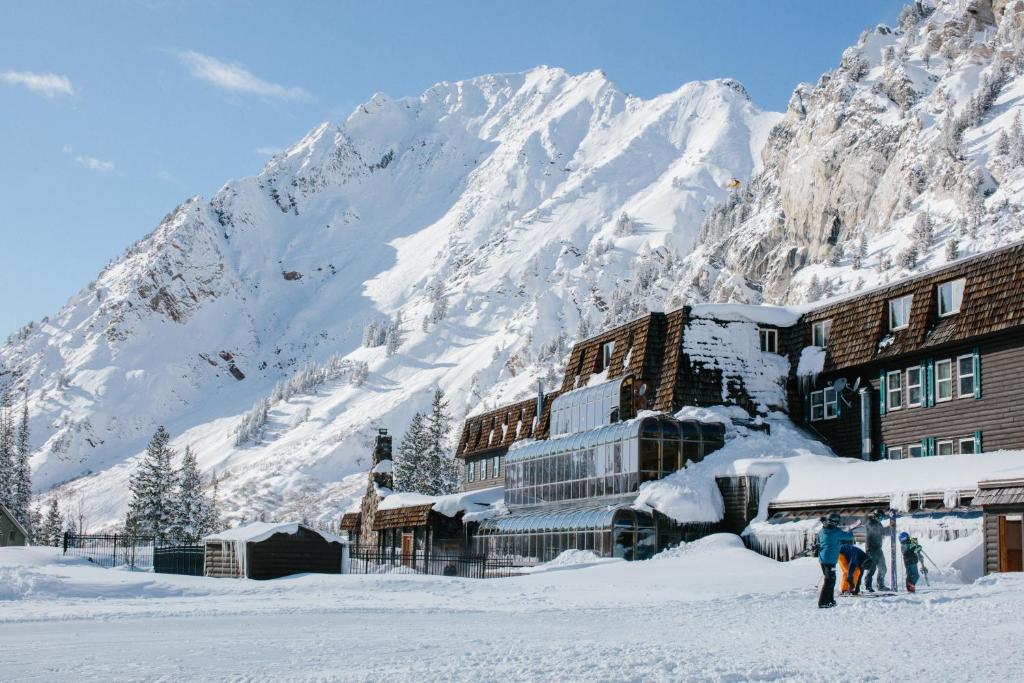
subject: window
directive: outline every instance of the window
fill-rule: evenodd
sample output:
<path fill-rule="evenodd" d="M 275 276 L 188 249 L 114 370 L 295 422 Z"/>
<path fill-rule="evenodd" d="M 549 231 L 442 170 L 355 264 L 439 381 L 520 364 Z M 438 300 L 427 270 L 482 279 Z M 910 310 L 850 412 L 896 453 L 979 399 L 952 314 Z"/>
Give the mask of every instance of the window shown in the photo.
<path fill-rule="evenodd" d="M 500 473 L 500 456 L 494 456 L 492 459 L 492 478 L 498 478 Z"/>
<path fill-rule="evenodd" d="M 938 313 L 940 317 L 949 316 L 960 312 L 962 300 L 965 282 L 963 278 L 956 280 L 944 283 L 937 286 Z"/>
<path fill-rule="evenodd" d="M 903 451 L 902 447 L 890 447 L 887 452 L 888 458 L 894 460 L 903 459 Z"/>
<path fill-rule="evenodd" d="M 918 444 L 908 446 L 908 457 L 913 458 L 918 458 L 922 457 L 922 447 Z"/>
<path fill-rule="evenodd" d="M 953 450 L 953 444 L 952 440 L 945 440 L 943 441 L 938 441 L 935 446 L 935 454 L 940 456 L 945 455 L 952 455 L 954 451 Z"/>
<path fill-rule="evenodd" d="M 975 388 L 974 359 L 972 355 L 958 357 L 958 398 L 974 397 Z"/>
<path fill-rule="evenodd" d="M 908 407 L 918 407 L 922 405 L 921 376 L 921 367 L 915 367 L 906 369 L 907 397 L 907 403 Z"/>
<path fill-rule="evenodd" d="M 602 372 L 610 366 L 614 349 L 614 341 L 610 341 L 602 344 L 600 351 L 598 362 L 598 366 L 595 371 L 598 372 Z"/>
<path fill-rule="evenodd" d="M 822 420 L 824 416 L 824 412 L 823 391 L 816 391 L 810 393 L 810 410 L 811 420 L 814 421 Z"/>
<path fill-rule="evenodd" d="M 900 298 L 889 300 L 889 324 L 890 330 L 898 330 L 908 327 L 913 295 L 908 295 Z"/>
<path fill-rule="evenodd" d="M 838 394 L 836 390 L 832 388 L 827 388 L 823 390 L 812 392 L 810 393 L 811 417 L 812 421 L 832 419 L 838 417 Z"/>
<path fill-rule="evenodd" d="M 959 439 L 959 452 L 962 454 L 973 454 L 976 452 L 975 445 L 975 439 L 971 437 Z"/>
<path fill-rule="evenodd" d="M 475 479 L 475 463 L 472 461 L 468 461 L 466 464 L 466 480 L 469 482 L 473 482 Z"/>
<path fill-rule="evenodd" d="M 935 389 L 936 402 L 939 402 L 951 400 L 953 395 L 952 378 L 952 364 L 948 359 L 935 362 L 935 380 L 936 384 Z"/>
<path fill-rule="evenodd" d="M 812 329 L 812 345 L 823 348 L 827 345 L 829 335 L 831 326 L 831 320 L 825 320 L 813 324 Z"/>
<path fill-rule="evenodd" d="M 778 332 L 774 329 L 769 329 L 759 328 L 759 334 L 760 348 L 762 352 L 774 353 L 778 353 L 778 347 L 777 340 Z"/>
<path fill-rule="evenodd" d="M 887 373 L 886 381 L 887 402 L 888 401 L 887 409 L 891 411 L 898 410 L 902 407 L 903 398 L 902 383 L 902 372 L 897 370 Z"/>
<path fill-rule="evenodd" d="M 481 481 L 488 479 L 488 464 L 487 459 L 483 459 L 479 462 L 480 468 L 479 477 Z"/>

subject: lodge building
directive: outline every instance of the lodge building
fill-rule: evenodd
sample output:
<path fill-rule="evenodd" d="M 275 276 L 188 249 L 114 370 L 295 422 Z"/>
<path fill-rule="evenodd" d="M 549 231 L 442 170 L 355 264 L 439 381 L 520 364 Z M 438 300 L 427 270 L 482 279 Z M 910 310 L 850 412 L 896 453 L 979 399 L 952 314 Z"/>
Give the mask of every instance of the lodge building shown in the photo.
<path fill-rule="evenodd" d="M 655 312 L 576 344 L 571 351 L 560 388 L 465 420 L 455 454 L 462 464 L 462 490 L 502 490 L 507 510 L 465 528 L 463 537 L 477 552 L 515 557 L 526 562 L 545 561 L 568 549 L 590 549 L 601 555 L 640 559 L 675 542 L 719 530 L 741 530 L 757 511 L 756 492 L 748 481 L 718 480 L 727 506 L 726 521 L 718 525 L 680 525 L 661 514 L 632 508 L 640 486 L 706 457 L 724 444 L 724 424 L 673 417 L 685 406 L 733 405 L 743 409 L 753 427 L 770 411 L 782 411 L 840 456 L 879 460 L 1024 448 L 1024 406 L 1015 393 L 1024 363 L 1024 242 L 877 288 L 800 310 L 769 306 L 695 305 L 665 313 Z"/>

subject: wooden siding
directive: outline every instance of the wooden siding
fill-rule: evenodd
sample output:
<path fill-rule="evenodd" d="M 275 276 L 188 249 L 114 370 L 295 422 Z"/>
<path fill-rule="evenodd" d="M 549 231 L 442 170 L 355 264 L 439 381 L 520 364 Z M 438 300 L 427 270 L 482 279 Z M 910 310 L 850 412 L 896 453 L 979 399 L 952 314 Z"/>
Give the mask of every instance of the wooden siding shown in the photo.
<path fill-rule="evenodd" d="M 866 364 L 881 359 L 897 357 L 920 350 L 968 340 L 975 337 L 1024 327 L 1024 242 L 960 261 L 932 272 L 823 306 L 805 315 L 802 320 L 803 337 L 801 346 L 810 345 L 813 322 L 831 320 L 832 324 L 826 357 L 825 370 Z M 938 285 L 959 278 L 966 280 L 960 313 L 945 318 L 938 318 L 936 303 Z M 890 333 L 888 329 L 888 301 L 907 295 L 913 295 L 909 324 L 905 329 Z M 885 345 L 879 343 L 888 336 L 892 337 Z"/>
<path fill-rule="evenodd" d="M 466 457 L 461 468 L 461 487 L 463 491 L 469 491 L 490 488 L 497 486 L 504 487 L 505 461 L 504 453 L 508 449 L 503 449 L 487 455 Z M 468 467 L 471 462 L 474 463 L 476 474 L 473 482 L 468 480 Z M 487 461 L 487 479 L 480 479 L 480 469 L 481 463 Z M 493 458 L 498 457 L 499 474 L 496 478 L 492 472 Z"/>
<path fill-rule="evenodd" d="M 1000 571 L 999 525 L 999 513 L 986 511 L 984 515 L 983 531 L 984 541 L 984 574 L 996 573 Z"/>
<path fill-rule="evenodd" d="M 337 574 L 341 572 L 341 561 L 342 545 L 337 542 L 329 542 L 317 533 L 300 527 L 295 534 L 278 533 L 261 542 L 248 544 L 247 549 L 248 554 L 247 565 L 248 578 L 260 580 L 271 579 L 301 573 L 320 573 Z"/>
<path fill-rule="evenodd" d="M 932 436 L 936 441 L 953 440 L 954 453 L 959 453 L 959 439 L 973 438 L 976 431 L 981 431 L 983 451 L 1024 448 L 1024 402 L 1021 379 L 1024 374 L 1024 340 L 1016 331 L 971 343 L 922 351 L 885 362 L 874 363 L 862 368 L 852 368 L 844 372 L 827 372 L 820 376 L 811 389 L 818 389 L 831 385 L 838 377 L 844 377 L 852 384 L 859 375 L 863 385 L 870 388 L 873 457 L 880 457 L 880 445 L 902 447 L 904 458 L 910 445 L 919 445 L 922 439 Z M 844 396 L 852 405 L 841 404 L 839 418 L 806 422 L 808 394 L 799 392 L 795 381 L 791 386 L 790 403 L 801 406 L 800 414 L 793 412 L 792 416 L 829 444 L 839 456 L 860 458 L 860 396 L 848 390 Z M 954 398 L 928 407 L 907 407 L 905 369 L 917 367 L 926 359 L 952 361 L 952 381 Z M 958 398 L 958 370 L 956 360 L 958 356 L 970 355 L 976 347 L 979 352 L 981 397 Z M 903 371 L 903 407 L 880 414 L 880 372 Z"/>
<path fill-rule="evenodd" d="M 27 539 L 24 528 L 17 522 L 7 508 L 0 505 L 0 547 L 7 546 L 22 546 L 27 545 Z"/>
<path fill-rule="evenodd" d="M 236 578 L 240 576 L 239 566 L 235 552 L 235 544 L 230 542 L 226 543 L 217 541 L 205 543 L 204 575 L 208 577 L 229 578 Z"/>

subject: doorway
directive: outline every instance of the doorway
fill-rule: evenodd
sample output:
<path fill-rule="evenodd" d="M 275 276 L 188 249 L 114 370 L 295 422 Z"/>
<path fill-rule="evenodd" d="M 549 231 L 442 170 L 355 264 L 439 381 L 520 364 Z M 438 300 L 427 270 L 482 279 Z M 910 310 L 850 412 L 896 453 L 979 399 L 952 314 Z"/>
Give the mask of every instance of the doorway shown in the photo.
<path fill-rule="evenodd" d="M 412 533 L 403 533 L 401 539 L 401 544 L 402 564 L 410 567 L 413 565 L 414 553 L 414 538 Z"/>
<path fill-rule="evenodd" d="M 1018 514 L 1014 515 L 1000 515 L 999 520 L 999 560 L 1000 572 L 1019 572 L 1024 571 L 1024 516 Z"/>

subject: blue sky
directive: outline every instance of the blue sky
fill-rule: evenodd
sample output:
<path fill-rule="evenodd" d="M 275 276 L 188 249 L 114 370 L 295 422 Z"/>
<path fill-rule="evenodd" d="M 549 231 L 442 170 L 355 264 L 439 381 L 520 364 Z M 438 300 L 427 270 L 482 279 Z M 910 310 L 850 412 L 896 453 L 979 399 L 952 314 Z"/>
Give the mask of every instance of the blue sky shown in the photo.
<path fill-rule="evenodd" d="M 834 1 L 810 0 L 683 2 L 518 0 L 514 2 L 180 2 L 168 0 L 51 3 L 4 3 L 0 25 L 0 337 L 57 309 L 129 245 L 153 229 L 166 213 L 190 195 L 210 196 L 229 178 L 255 174 L 273 151 L 288 146 L 321 121 L 341 119 L 378 90 L 395 97 L 418 94 L 436 82 L 490 73 L 521 71 L 543 63 L 576 72 L 602 69 L 623 91 L 647 98 L 693 80 L 732 76 L 744 83 L 757 105 L 781 111 L 793 87 L 831 68 L 863 29 L 881 22 L 895 24 L 901 0 Z"/>

